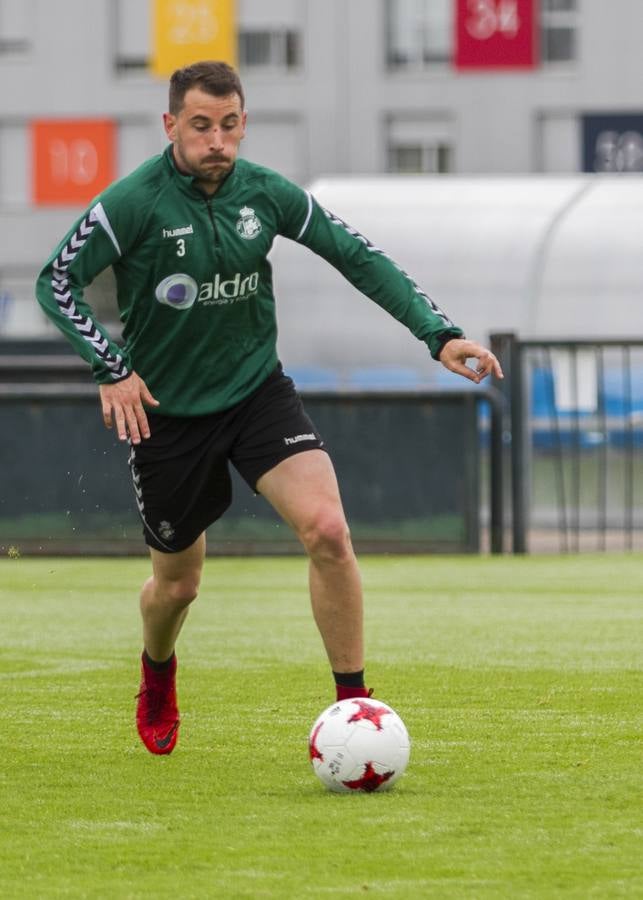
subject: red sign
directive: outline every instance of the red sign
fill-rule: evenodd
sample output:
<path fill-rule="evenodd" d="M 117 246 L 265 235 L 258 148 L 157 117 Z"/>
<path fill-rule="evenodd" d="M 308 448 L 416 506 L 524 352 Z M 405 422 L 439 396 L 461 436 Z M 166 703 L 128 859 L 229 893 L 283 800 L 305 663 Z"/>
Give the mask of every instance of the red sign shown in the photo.
<path fill-rule="evenodd" d="M 32 164 L 32 192 L 33 202 L 38 205 L 84 205 L 109 184 L 115 178 L 115 123 L 110 120 L 83 119 L 77 120 L 62 120 L 40 120 L 31 122 Z"/>
<path fill-rule="evenodd" d="M 537 60 L 537 29 L 536 25 L 537 11 L 537 0 L 457 0 L 455 67 L 460 69 L 509 68 L 534 68 Z"/>

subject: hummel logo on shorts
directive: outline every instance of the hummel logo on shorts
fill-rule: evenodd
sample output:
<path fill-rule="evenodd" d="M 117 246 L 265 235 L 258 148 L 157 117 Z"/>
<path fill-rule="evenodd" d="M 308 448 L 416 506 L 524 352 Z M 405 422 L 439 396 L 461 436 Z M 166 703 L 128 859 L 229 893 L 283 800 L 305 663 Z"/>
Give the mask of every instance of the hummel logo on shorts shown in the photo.
<path fill-rule="evenodd" d="M 284 441 L 286 445 L 290 445 L 298 443 L 302 441 L 315 441 L 317 440 L 316 436 L 312 433 L 308 433 L 306 434 L 302 434 L 291 437 L 284 437 Z"/>

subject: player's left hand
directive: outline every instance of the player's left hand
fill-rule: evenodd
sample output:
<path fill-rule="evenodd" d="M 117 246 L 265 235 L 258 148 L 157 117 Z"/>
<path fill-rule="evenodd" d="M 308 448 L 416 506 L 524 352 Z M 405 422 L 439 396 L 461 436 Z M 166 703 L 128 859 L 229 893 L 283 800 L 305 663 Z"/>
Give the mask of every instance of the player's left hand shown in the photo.
<path fill-rule="evenodd" d="M 467 339 L 453 338 L 444 345 L 439 356 L 440 362 L 448 369 L 478 384 L 486 377 L 491 374 L 501 380 L 504 376 L 499 362 L 493 353 L 478 343 Z M 475 369 L 466 365 L 467 359 L 476 359 L 477 363 Z"/>

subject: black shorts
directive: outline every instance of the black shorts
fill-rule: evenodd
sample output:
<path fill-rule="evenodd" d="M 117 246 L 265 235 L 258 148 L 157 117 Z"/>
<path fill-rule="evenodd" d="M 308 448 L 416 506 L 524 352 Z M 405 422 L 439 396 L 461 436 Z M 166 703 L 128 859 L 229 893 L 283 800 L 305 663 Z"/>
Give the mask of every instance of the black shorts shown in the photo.
<path fill-rule="evenodd" d="M 323 442 L 306 412 L 291 380 L 279 366 L 258 389 L 247 398 L 228 410 L 203 416 L 173 417 L 147 412 L 152 436 L 131 447 L 130 466 L 137 503 L 143 523 L 146 543 L 157 550 L 170 553 L 186 549 L 229 507 L 232 499 L 232 486 L 229 468 L 230 461 L 254 492 L 260 477 L 286 458 L 303 451 L 323 448 Z"/>

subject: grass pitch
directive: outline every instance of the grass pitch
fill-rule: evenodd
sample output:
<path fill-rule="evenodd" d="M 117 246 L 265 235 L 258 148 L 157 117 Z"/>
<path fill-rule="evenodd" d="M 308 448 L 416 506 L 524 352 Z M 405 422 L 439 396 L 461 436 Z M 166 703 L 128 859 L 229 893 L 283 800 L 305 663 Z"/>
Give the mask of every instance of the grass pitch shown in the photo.
<path fill-rule="evenodd" d="M 307 732 L 314 719 L 333 699 L 332 684 L 308 607 L 305 562 L 301 559 L 207 560 L 203 589 L 179 643 L 179 693 L 183 721 L 179 743 L 172 757 L 152 758 L 137 740 L 133 720 L 140 647 L 136 593 L 149 568 L 145 560 L 4 559 L 0 562 L 2 727 L 0 731 L 0 895 L 9 898 L 142 898 L 156 895 L 191 898 L 305 898 L 382 896 L 389 898 L 602 898 L 643 896 L 642 696 L 643 558 L 634 556 L 557 558 L 363 558 L 362 563 L 367 602 L 368 683 L 404 717 L 412 738 L 409 771 L 388 795 L 334 795 L 322 789 L 307 761 Z"/>

